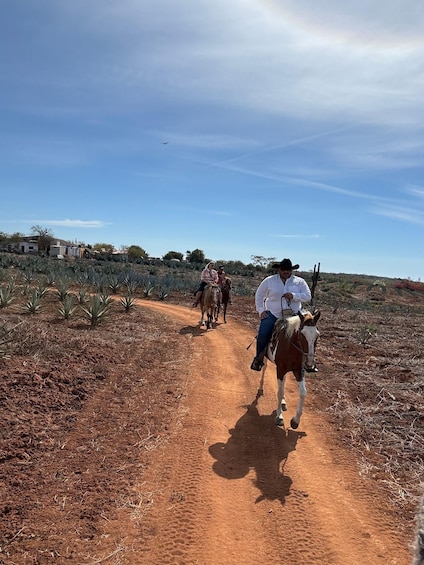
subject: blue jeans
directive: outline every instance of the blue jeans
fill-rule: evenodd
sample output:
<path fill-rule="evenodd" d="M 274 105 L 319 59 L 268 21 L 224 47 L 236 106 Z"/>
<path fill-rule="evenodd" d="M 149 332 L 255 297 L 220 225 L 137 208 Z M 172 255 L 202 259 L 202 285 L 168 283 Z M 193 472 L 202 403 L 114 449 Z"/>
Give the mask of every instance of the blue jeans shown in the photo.
<path fill-rule="evenodd" d="M 258 356 L 266 347 L 271 338 L 274 326 L 277 319 L 271 312 L 267 311 L 267 317 L 262 319 L 261 320 L 257 337 L 256 350 Z"/>

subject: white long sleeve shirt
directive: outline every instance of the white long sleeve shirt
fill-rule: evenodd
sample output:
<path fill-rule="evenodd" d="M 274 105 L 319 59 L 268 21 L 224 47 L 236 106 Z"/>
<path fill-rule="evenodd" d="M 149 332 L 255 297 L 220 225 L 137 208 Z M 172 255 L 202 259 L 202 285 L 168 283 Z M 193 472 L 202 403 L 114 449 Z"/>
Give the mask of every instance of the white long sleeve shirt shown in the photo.
<path fill-rule="evenodd" d="M 275 274 L 267 277 L 261 282 L 255 294 L 255 301 L 256 309 L 260 316 L 263 311 L 269 311 L 278 318 L 283 317 L 282 310 L 290 309 L 296 313 L 302 308 L 302 301 L 307 301 L 311 300 L 311 292 L 309 287 L 304 279 L 295 275 L 291 275 L 284 284 L 279 274 Z M 293 297 L 290 301 L 282 297 L 286 293 L 292 293 Z"/>

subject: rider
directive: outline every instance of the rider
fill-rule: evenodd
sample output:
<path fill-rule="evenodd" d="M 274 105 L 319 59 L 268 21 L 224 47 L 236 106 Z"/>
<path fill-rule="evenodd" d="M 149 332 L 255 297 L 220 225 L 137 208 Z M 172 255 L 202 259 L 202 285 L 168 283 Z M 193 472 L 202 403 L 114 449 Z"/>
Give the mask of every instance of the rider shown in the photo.
<path fill-rule="evenodd" d="M 201 281 L 195 295 L 195 300 L 192 306 L 193 308 L 197 307 L 201 298 L 204 289 L 208 284 L 213 283 L 218 284 L 218 272 L 214 269 L 215 265 L 215 261 L 209 261 L 205 267 L 202 271 L 201 276 Z"/>
<path fill-rule="evenodd" d="M 223 285 L 225 282 L 226 278 L 226 274 L 224 270 L 224 266 L 222 265 L 221 264 L 218 268 L 217 272 L 218 276 L 218 284 Z"/>
<path fill-rule="evenodd" d="M 296 314 L 302 307 L 301 301 L 311 301 L 311 291 L 306 281 L 302 278 L 293 274 L 293 270 L 299 269 L 299 265 L 293 265 L 290 259 L 285 258 L 279 263 L 271 265 L 274 268 L 278 268 L 278 274 L 267 276 L 260 284 L 257 289 L 255 296 L 256 309 L 260 317 L 260 324 L 257 337 L 256 350 L 256 355 L 251 365 L 251 370 L 260 371 L 263 365 L 263 360 L 266 353 L 267 344 L 271 338 L 273 329 L 277 319 Z"/>
<path fill-rule="evenodd" d="M 227 283 L 228 289 L 228 302 L 230 305 L 232 304 L 230 291 L 231 285 L 231 279 L 228 278 L 224 270 L 224 266 L 220 265 L 217 272 L 218 274 L 218 283 L 221 287 L 221 291 L 223 289 L 224 285 L 226 285 Z"/>

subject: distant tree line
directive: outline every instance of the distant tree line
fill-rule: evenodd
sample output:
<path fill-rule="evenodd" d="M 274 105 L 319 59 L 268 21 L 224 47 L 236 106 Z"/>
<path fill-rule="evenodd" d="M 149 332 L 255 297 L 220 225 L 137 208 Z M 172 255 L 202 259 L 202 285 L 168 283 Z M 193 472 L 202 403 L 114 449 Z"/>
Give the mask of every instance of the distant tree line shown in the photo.
<path fill-rule="evenodd" d="M 207 258 L 203 250 L 197 248 L 193 250 L 188 250 L 184 253 L 177 251 L 168 251 L 161 259 L 164 261 L 178 260 L 193 264 L 206 264 L 210 259 Z M 44 253 L 55 239 L 54 233 L 50 229 L 37 225 L 31 226 L 31 236 L 37 240 L 39 253 Z M 148 260 L 150 257 L 146 250 L 138 245 L 131 245 L 129 246 L 124 246 L 121 251 L 127 254 L 129 260 Z M 15 245 L 27 238 L 23 233 L 17 232 L 10 234 L 0 231 L 0 248 L 6 249 L 10 245 Z M 99 242 L 92 245 L 80 242 L 80 246 L 97 251 L 101 254 L 109 255 L 116 251 L 113 245 L 105 242 Z M 268 258 L 257 255 L 252 255 L 250 266 L 259 269 L 265 269 L 276 261 L 275 257 Z M 218 262 L 229 263 L 242 267 L 246 265 L 240 261 L 230 261 L 218 260 Z"/>

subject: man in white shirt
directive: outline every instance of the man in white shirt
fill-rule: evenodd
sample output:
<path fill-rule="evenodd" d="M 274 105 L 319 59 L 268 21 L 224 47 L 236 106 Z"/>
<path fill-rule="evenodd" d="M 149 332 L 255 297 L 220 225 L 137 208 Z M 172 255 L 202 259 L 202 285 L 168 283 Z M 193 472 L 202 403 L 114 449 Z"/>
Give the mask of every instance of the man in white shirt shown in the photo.
<path fill-rule="evenodd" d="M 293 271 L 299 268 L 298 264 L 293 266 L 290 259 L 285 258 L 279 263 L 271 265 L 274 268 L 278 268 L 278 273 L 267 277 L 261 282 L 255 294 L 255 305 L 260 318 L 260 324 L 257 337 L 256 350 L 256 355 L 251 365 L 252 370 L 260 371 L 263 365 L 263 361 L 268 343 L 271 337 L 274 326 L 277 319 L 287 316 L 295 314 L 302 308 L 302 301 L 307 301 L 311 300 L 311 292 L 309 287 L 305 280 L 299 276 L 293 275 Z"/>

